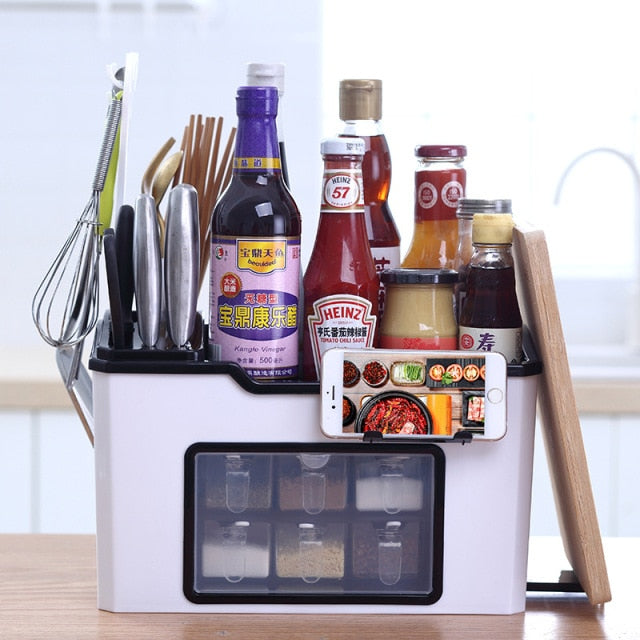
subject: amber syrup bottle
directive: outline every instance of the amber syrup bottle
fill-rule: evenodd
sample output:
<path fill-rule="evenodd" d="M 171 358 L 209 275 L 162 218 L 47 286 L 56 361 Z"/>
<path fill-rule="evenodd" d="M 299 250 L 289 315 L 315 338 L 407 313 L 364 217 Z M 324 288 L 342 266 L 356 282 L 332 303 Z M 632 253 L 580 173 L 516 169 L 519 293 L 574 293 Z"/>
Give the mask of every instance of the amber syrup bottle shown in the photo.
<path fill-rule="evenodd" d="M 378 274 L 385 269 L 400 267 L 400 237 L 388 203 L 392 172 L 391 157 L 387 140 L 383 132 L 381 121 L 382 113 L 382 81 L 375 79 L 348 79 L 340 81 L 339 94 L 339 115 L 344 124 L 342 136 L 354 136 L 363 139 L 365 146 L 365 151 L 362 161 L 362 170 L 364 189 L 364 210 L 367 236 Z M 384 308 L 384 288 L 382 284 L 379 293 L 380 315 Z"/>
<path fill-rule="evenodd" d="M 465 195 L 466 183 L 466 171 L 463 165 L 467 151 L 464 145 L 420 145 L 415 148 L 417 163 L 415 174 L 415 192 L 414 229 L 411 242 L 401 266 L 405 268 L 452 268 L 458 244 L 458 221 L 456 216 L 458 200 Z"/>

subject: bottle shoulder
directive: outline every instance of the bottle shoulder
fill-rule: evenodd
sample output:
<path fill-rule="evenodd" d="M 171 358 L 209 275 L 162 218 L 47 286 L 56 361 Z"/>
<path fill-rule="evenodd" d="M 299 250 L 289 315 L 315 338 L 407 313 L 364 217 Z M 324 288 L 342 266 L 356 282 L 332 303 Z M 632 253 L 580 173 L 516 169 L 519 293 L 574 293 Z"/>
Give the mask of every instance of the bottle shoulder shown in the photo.
<path fill-rule="evenodd" d="M 299 210 L 291 194 L 279 174 L 265 174 L 261 173 L 239 174 L 235 175 L 215 206 L 212 217 L 212 233 L 222 235 L 300 235 L 301 219 Z"/>

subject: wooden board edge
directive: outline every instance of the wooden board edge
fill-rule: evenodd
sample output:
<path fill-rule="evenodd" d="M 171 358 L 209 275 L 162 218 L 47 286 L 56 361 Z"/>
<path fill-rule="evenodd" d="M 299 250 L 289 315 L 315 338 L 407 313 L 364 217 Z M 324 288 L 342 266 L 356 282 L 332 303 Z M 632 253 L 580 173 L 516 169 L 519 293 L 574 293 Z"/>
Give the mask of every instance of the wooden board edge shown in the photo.
<path fill-rule="evenodd" d="M 538 402 L 542 432 L 560 528 L 567 557 L 592 604 L 600 604 L 612 600 L 603 548 L 591 485 L 560 316 L 545 236 L 541 230 L 517 224 L 514 230 L 514 253 L 518 283 L 518 295 L 524 318 L 543 364 Z"/>

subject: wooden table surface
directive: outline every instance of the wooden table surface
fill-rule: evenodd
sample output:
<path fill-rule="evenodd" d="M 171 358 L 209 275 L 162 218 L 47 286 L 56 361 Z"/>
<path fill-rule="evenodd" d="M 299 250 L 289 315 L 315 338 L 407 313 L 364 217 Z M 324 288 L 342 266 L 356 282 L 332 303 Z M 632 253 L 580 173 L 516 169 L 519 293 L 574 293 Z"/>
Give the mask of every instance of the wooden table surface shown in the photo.
<path fill-rule="evenodd" d="M 640 538 L 619 538 L 605 540 L 605 551 L 614 600 L 604 605 L 591 606 L 584 595 L 536 595 L 528 598 L 525 613 L 506 616 L 391 615 L 317 615 L 116 614 L 97 610 L 96 603 L 95 537 L 91 536 L 67 535 L 22 535 L 0 534 L 0 637 L 4 640 L 123 638 L 130 640 L 208 639 L 247 640 L 273 638 L 299 640 L 328 640 L 355 638 L 367 640 L 453 638 L 460 640 L 484 638 L 493 640 L 607 638 L 619 640 L 640 638 L 639 594 L 638 577 L 640 569 Z M 541 546 L 537 552 L 534 539 L 531 550 L 549 561 L 550 555 Z"/>

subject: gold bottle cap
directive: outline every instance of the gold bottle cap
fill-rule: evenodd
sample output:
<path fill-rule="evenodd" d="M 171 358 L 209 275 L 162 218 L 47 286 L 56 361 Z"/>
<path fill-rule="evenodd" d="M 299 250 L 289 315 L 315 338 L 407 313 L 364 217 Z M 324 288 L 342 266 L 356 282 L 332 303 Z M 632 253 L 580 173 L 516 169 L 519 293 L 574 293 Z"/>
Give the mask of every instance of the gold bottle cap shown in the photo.
<path fill-rule="evenodd" d="M 512 215 L 503 213 L 493 213 L 487 214 L 481 213 L 477 213 L 473 216 L 472 237 L 473 243 L 490 244 L 512 244 L 513 228 L 514 224 Z"/>
<path fill-rule="evenodd" d="M 339 93 L 339 116 L 342 121 L 361 120 L 380 120 L 382 115 L 382 81 L 377 79 L 347 79 L 340 82 Z"/>

